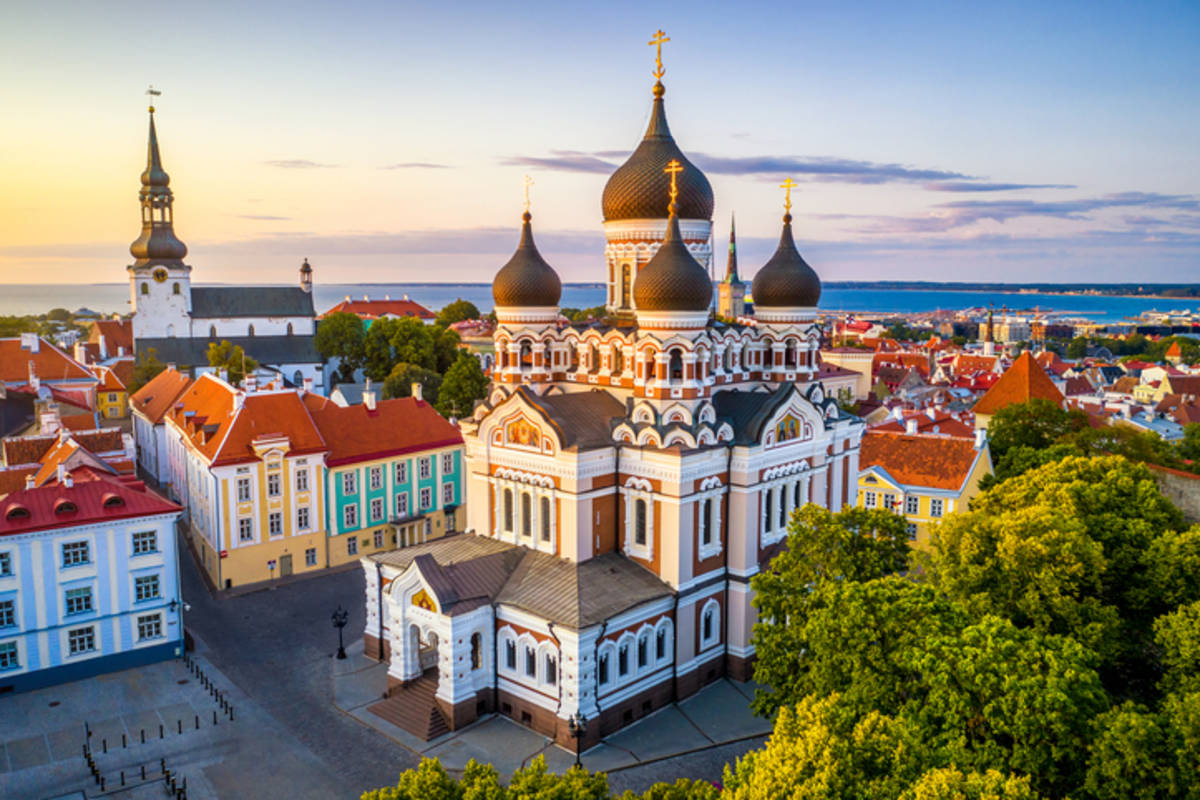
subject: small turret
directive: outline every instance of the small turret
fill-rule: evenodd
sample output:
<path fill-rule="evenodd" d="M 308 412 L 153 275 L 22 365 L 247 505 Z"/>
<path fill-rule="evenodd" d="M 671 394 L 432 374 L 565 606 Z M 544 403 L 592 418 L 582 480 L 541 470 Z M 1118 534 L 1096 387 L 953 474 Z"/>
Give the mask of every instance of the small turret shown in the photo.
<path fill-rule="evenodd" d="M 300 268 L 300 285 L 303 291 L 310 293 L 312 290 L 313 270 L 306 257 Z"/>

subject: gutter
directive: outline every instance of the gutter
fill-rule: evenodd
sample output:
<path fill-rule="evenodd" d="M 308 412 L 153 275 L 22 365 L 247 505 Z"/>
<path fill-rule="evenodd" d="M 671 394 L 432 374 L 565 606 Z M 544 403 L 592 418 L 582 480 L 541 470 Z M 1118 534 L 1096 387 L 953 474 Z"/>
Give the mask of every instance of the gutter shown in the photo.
<path fill-rule="evenodd" d="M 382 576 L 381 564 L 377 559 L 375 563 L 377 575 L 377 597 L 378 619 L 378 636 L 380 661 L 384 661 L 384 634 Z"/>
<path fill-rule="evenodd" d="M 547 624 L 549 633 L 556 645 L 558 652 L 558 658 L 556 666 L 556 687 L 558 691 L 558 700 L 555 711 L 555 715 L 557 719 L 562 703 L 562 688 L 563 680 L 562 659 L 563 655 L 561 642 L 558 638 L 554 631 L 554 623 L 548 620 Z"/>
<path fill-rule="evenodd" d="M 729 537 L 729 521 L 732 514 L 732 452 L 735 446 L 732 441 L 727 449 L 726 490 L 725 494 L 728 498 L 727 513 L 722 516 L 722 534 L 725 538 L 723 566 L 724 575 L 723 622 L 728 627 L 729 615 L 729 571 L 728 566 L 730 546 Z M 729 644 L 727 635 L 723 635 L 721 640 L 724 642 L 723 653 L 727 664 L 729 654 Z M 755 547 L 756 565 L 758 560 L 758 543 L 756 535 Z"/>

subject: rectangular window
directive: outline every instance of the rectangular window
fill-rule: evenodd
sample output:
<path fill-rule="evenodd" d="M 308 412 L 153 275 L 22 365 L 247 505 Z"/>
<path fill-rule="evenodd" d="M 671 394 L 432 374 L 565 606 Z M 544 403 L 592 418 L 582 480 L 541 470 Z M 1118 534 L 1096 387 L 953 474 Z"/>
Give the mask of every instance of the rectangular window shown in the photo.
<path fill-rule="evenodd" d="M 135 532 L 132 536 L 132 549 L 133 555 L 137 555 L 156 552 L 157 550 L 157 536 L 155 531 L 146 531 L 142 532 Z"/>
<path fill-rule="evenodd" d="M 0 553 L 0 577 L 8 576 L 12 575 L 12 559 L 11 552 L 5 551 Z"/>
<path fill-rule="evenodd" d="M 305 565 L 309 567 L 314 567 L 317 563 L 317 553 L 316 548 L 307 548 L 305 552 Z"/>
<path fill-rule="evenodd" d="M 135 600 L 140 602 L 160 597 L 160 581 L 158 575 L 151 575 L 135 577 L 134 583 L 135 591 Z"/>
<path fill-rule="evenodd" d="M 893 494 L 885 493 L 882 498 L 882 507 L 886 510 L 893 510 L 895 507 L 895 497 Z"/>
<path fill-rule="evenodd" d="M 403 493 L 396 496 L 396 516 L 402 518 L 407 517 L 409 512 L 409 498 L 407 493 Z"/>
<path fill-rule="evenodd" d="M 282 512 L 271 512 L 268 517 L 269 531 L 269 536 L 274 537 L 281 536 L 283 532 Z"/>
<path fill-rule="evenodd" d="M 536 677 L 536 653 L 533 647 L 526 646 L 525 651 L 525 674 L 529 677 Z"/>
<path fill-rule="evenodd" d="M 944 505 L 944 501 L 941 499 L 931 499 L 930 504 L 930 515 L 933 517 L 939 517 L 943 515 Z"/>
<path fill-rule="evenodd" d="M 517 666 L 517 647 L 515 642 L 510 640 L 506 641 L 505 654 L 505 662 L 507 669 L 515 671 Z"/>
<path fill-rule="evenodd" d="M 297 529 L 302 531 L 310 529 L 310 509 L 307 507 L 301 507 L 297 509 Z"/>
<path fill-rule="evenodd" d="M 16 622 L 15 611 L 15 600 L 4 600 L 0 602 L 0 628 L 15 626 Z"/>
<path fill-rule="evenodd" d="M 63 567 L 67 567 L 90 563 L 90 552 L 89 543 L 85 541 L 78 542 L 67 542 L 62 545 L 62 563 Z"/>
<path fill-rule="evenodd" d="M 919 507 L 919 498 L 913 494 L 905 497 L 905 514 L 917 514 Z"/>
<path fill-rule="evenodd" d="M 137 617 L 138 640 L 141 641 L 152 639 L 161 638 L 162 634 L 162 624 L 161 615 L 157 614 L 151 615 L 143 615 Z"/>
<path fill-rule="evenodd" d="M 876 507 L 877 495 L 875 492 L 864 492 L 864 507 L 870 509 Z"/>
<path fill-rule="evenodd" d="M 238 523 L 239 542 L 243 543 L 252 542 L 254 537 L 253 532 L 253 521 L 249 518 L 239 518 Z"/>
<path fill-rule="evenodd" d="M 7 669 L 13 669 L 19 667 L 18 651 L 16 642 L 0 643 L 0 670 Z"/>
<path fill-rule="evenodd" d="M 358 510 L 356 505 L 350 505 L 345 507 L 343 512 L 344 518 L 344 528 L 349 529 L 357 528 L 358 522 Z"/>
<path fill-rule="evenodd" d="M 94 628 L 89 626 L 83 628 L 71 629 L 68 633 L 68 646 L 70 655 L 95 651 L 95 637 Z"/>
<path fill-rule="evenodd" d="M 384 516 L 384 502 L 383 498 L 373 498 L 370 503 L 370 517 L 372 522 L 377 522 L 382 520 Z"/>
<path fill-rule="evenodd" d="M 249 478 L 238 478 L 236 487 L 237 495 L 237 501 L 242 503 L 251 501 L 251 483 Z"/>
<path fill-rule="evenodd" d="M 444 483 L 442 487 L 442 501 L 443 505 L 449 505 L 454 503 L 455 492 L 454 491 L 454 483 Z"/>
<path fill-rule="evenodd" d="M 454 453 L 444 453 L 442 456 L 442 472 L 444 476 L 454 471 Z"/>
<path fill-rule="evenodd" d="M 65 594 L 65 614 L 70 615 L 91 612 L 93 608 L 92 591 L 91 587 L 84 587 L 67 590 Z"/>
<path fill-rule="evenodd" d="M 281 485 L 281 475 L 277 472 L 268 473 L 267 480 L 268 497 L 276 497 L 280 496 L 282 492 Z"/>
<path fill-rule="evenodd" d="M 355 494 L 357 490 L 356 483 L 357 474 L 354 472 L 347 472 L 342 475 L 342 491 L 343 495 L 351 495 Z"/>
<path fill-rule="evenodd" d="M 426 487 L 420 490 L 420 502 L 419 509 L 424 510 L 430 508 L 432 505 L 432 493 L 430 488 Z"/>
<path fill-rule="evenodd" d="M 356 555 L 358 551 L 358 541 L 356 536 L 347 537 L 347 549 L 348 555 Z"/>
<path fill-rule="evenodd" d="M 383 487 L 383 469 L 379 466 L 368 468 L 369 485 L 371 490 L 377 490 Z"/>
<path fill-rule="evenodd" d="M 917 536 L 917 525 L 914 523 L 908 523 L 906 526 L 906 531 L 910 540 L 916 540 Z"/>
<path fill-rule="evenodd" d="M 307 469 L 300 469 L 295 474 L 295 488 L 297 492 L 307 492 L 309 487 L 308 476 L 309 474 Z"/>
<path fill-rule="evenodd" d="M 428 479 L 431 474 L 432 457 L 420 457 L 418 460 L 418 473 L 420 479 Z"/>
<path fill-rule="evenodd" d="M 408 464 L 406 460 L 395 464 L 395 482 L 398 484 L 406 483 L 408 479 Z"/>
<path fill-rule="evenodd" d="M 376 549 L 379 549 L 383 547 L 383 540 L 384 536 L 382 530 L 378 530 L 374 532 L 373 539 L 373 544 Z"/>

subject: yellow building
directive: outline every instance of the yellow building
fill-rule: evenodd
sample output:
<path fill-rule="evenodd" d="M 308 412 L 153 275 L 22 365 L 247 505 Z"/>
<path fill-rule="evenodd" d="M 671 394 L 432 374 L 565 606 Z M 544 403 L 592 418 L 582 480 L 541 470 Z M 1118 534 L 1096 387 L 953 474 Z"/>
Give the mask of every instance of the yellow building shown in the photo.
<path fill-rule="evenodd" d="M 969 501 L 978 494 L 980 481 L 993 470 L 989 449 L 982 430 L 973 438 L 938 435 L 869 431 L 863 438 L 860 451 L 857 497 L 857 505 L 866 508 L 890 509 L 906 517 L 909 536 L 915 547 L 928 549 L 931 527 L 948 514 L 967 509 Z"/>
<path fill-rule="evenodd" d="M 97 412 L 102 419 L 114 419 L 123 418 L 129 415 L 129 395 L 127 386 L 133 370 L 133 360 L 122 358 L 105 365 L 97 365 L 90 367 L 99 382 L 96 389 Z"/>

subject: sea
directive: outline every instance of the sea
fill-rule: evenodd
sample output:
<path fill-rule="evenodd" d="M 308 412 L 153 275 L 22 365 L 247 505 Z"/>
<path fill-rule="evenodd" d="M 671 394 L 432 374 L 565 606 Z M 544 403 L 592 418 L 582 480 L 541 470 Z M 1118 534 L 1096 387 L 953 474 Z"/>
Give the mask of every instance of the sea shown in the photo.
<path fill-rule="evenodd" d="M 985 291 L 959 291 L 947 288 L 897 290 L 899 289 L 848 288 L 825 285 L 819 307 L 829 312 L 899 312 L 916 313 L 986 307 L 990 304 L 1012 310 L 1038 310 L 1068 317 L 1084 317 L 1100 322 L 1116 322 L 1138 316 L 1141 312 L 1200 310 L 1200 299 L 1175 299 L 1141 296 L 1124 296 Z M 0 315 L 42 314 L 56 307 L 72 311 L 87 309 L 105 314 L 126 313 L 130 310 L 128 283 L 104 283 L 100 284 L 0 284 Z M 489 283 L 400 283 L 392 284 L 317 284 L 314 288 L 314 303 L 319 314 L 347 297 L 381 299 L 407 297 L 433 310 L 459 299 L 469 300 L 486 313 L 494 306 Z M 586 308 L 602 305 L 605 301 L 604 284 L 564 284 L 561 307 Z"/>

